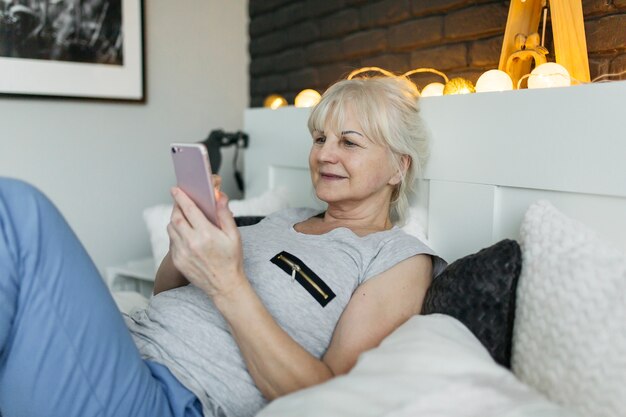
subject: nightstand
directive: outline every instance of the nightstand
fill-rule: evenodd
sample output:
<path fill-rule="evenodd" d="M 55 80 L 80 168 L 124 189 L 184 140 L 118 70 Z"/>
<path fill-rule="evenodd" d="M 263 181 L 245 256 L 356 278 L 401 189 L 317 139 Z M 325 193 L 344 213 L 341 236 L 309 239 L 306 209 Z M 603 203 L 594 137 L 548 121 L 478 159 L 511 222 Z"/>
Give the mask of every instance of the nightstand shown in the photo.
<path fill-rule="evenodd" d="M 153 258 L 144 258 L 137 260 L 133 260 L 121 265 L 106 267 L 106 283 L 111 291 L 134 291 L 140 293 L 150 299 L 153 289 L 156 270 Z"/>

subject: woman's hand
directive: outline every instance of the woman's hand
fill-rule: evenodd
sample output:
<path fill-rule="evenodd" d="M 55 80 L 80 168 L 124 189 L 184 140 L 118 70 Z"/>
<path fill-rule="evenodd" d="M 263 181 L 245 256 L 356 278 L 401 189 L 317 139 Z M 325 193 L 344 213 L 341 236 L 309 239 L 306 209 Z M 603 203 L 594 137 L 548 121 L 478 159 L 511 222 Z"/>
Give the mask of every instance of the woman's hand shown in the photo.
<path fill-rule="evenodd" d="M 216 210 L 221 229 L 213 225 L 204 215 L 192 200 L 180 188 L 172 188 L 172 195 L 175 201 L 170 223 L 167 228 L 170 239 L 170 253 L 174 266 L 193 284 L 201 289 L 211 297 L 229 294 L 247 280 L 243 271 L 243 261 L 240 236 L 233 217 L 227 206 L 228 200 L 226 195 L 217 191 Z M 219 188 L 219 181 L 215 190 Z"/>
<path fill-rule="evenodd" d="M 157 270 L 153 292 L 154 295 L 159 294 L 161 292 L 188 285 L 189 282 L 174 265 L 171 256 L 171 251 L 168 251 Z M 216 199 L 218 197 L 222 181 L 220 175 L 212 175 L 213 186 L 216 191 Z"/>

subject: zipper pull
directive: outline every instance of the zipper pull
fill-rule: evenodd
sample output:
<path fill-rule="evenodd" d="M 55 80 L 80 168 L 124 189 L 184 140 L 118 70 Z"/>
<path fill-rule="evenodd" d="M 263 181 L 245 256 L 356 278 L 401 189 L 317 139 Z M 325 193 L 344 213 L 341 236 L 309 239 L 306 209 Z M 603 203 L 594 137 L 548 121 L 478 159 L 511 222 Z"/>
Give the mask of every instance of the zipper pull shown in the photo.
<path fill-rule="evenodd" d="M 279 258 L 289 265 L 292 269 L 291 278 L 294 283 L 295 279 L 296 272 L 300 272 L 301 270 L 300 266 L 295 263 L 287 258 L 281 255 L 280 254 Z"/>
<path fill-rule="evenodd" d="M 292 282 L 295 282 L 295 278 L 296 272 L 300 272 L 301 270 L 300 266 L 297 264 L 293 263 L 292 270 Z"/>

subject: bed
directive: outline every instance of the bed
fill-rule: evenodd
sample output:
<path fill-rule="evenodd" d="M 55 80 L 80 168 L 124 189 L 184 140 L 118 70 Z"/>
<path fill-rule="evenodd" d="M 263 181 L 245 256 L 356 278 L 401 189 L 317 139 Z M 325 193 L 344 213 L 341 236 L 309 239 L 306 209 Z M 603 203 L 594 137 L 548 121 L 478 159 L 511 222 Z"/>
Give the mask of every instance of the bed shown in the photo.
<path fill-rule="evenodd" d="M 275 400 L 259 416 L 490 416 L 617 416 L 626 413 L 626 296 L 626 137 L 623 128 L 626 81 L 555 89 L 515 91 L 422 99 L 422 112 L 432 136 L 431 158 L 412 202 L 407 231 L 421 236 L 454 267 L 440 284 L 428 315 L 414 316 L 375 349 L 362 355 L 352 372 L 315 387 Z M 246 201 L 277 200 L 278 205 L 322 207 L 309 185 L 307 157 L 310 141 L 306 126 L 309 110 L 289 107 L 276 110 L 247 109 L 243 129 L 252 138 L 245 154 Z M 453 313 L 455 299 L 466 299 L 467 309 Z M 243 210 L 241 215 L 264 214 Z M 493 353 L 505 352 L 505 360 Z M 494 292 L 493 282 L 501 286 Z"/>

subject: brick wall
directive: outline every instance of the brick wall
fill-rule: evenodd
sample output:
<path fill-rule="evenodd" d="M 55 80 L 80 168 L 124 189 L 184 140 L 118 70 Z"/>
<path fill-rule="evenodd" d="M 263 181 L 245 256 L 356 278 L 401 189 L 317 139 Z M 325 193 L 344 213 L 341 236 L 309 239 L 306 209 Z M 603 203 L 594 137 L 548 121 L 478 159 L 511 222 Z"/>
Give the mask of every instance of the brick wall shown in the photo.
<path fill-rule="evenodd" d="M 475 82 L 486 69 L 497 68 L 510 1 L 493 0 L 249 0 L 250 70 L 250 106 L 261 107 L 264 97 L 271 93 L 283 94 L 291 104 L 297 92 L 305 88 L 314 88 L 321 92 L 334 82 L 346 76 L 351 70 L 364 66 L 379 66 L 395 72 L 402 72 L 419 67 L 431 67 L 441 70 L 449 76 L 463 76 Z M 583 0 L 586 33 L 592 79 L 601 73 L 626 71 L 626 0 Z M 431 81 L 440 81 L 440 77 L 429 75 L 415 75 L 414 80 L 420 87 Z M 546 47 L 551 48 L 549 33 Z"/>

